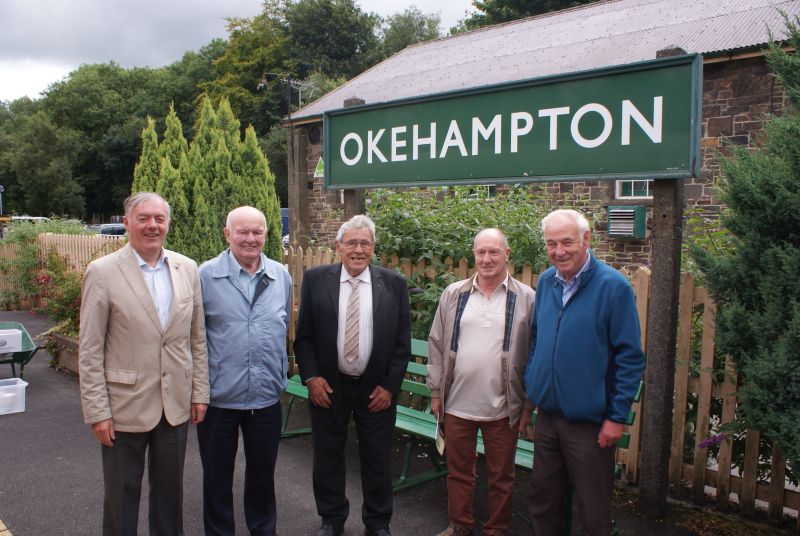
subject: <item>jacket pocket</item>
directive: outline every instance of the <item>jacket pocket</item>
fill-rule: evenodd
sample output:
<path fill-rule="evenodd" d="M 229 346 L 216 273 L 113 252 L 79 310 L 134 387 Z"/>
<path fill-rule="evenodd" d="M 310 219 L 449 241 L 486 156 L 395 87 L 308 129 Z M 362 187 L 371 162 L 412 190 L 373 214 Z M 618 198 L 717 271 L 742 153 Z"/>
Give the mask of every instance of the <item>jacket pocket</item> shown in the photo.
<path fill-rule="evenodd" d="M 136 371 L 132 371 L 117 369 L 105 369 L 105 375 L 106 381 L 112 383 L 117 383 L 131 385 L 136 383 L 138 374 Z"/>

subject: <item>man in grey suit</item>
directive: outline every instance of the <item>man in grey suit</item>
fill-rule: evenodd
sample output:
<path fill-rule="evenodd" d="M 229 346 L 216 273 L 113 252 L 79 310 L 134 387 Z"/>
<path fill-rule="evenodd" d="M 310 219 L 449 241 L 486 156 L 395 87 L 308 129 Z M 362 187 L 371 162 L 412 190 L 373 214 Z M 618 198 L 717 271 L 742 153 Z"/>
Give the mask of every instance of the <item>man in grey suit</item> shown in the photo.
<path fill-rule="evenodd" d="M 151 535 L 182 535 L 183 468 L 189 419 L 196 424 L 203 420 L 209 399 L 208 364 L 200 281 L 196 264 L 190 259 L 162 247 L 170 225 L 170 209 L 166 201 L 155 193 L 139 192 L 125 200 L 124 224 L 128 232 L 129 243 L 118 251 L 92 262 L 86 270 L 82 291 L 79 369 L 84 419 L 101 445 L 105 493 L 103 513 L 103 535 L 136 535 L 145 454 L 148 450 L 149 504 L 149 527 Z"/>

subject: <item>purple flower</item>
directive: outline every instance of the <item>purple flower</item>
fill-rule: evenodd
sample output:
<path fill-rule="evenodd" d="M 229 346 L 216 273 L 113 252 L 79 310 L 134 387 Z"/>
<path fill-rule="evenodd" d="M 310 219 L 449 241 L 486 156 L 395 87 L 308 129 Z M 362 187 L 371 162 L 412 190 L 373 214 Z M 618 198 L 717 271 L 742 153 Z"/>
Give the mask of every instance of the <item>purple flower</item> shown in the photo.
<path fill-rule="evenodd" d="M 718 445 L 728 437 L 726 433 L 720 433 L 704 440 L 699 444 L 699 448 L 707 448 L 712 447 Z"/>
<path fill-rule="evenodd" d="M 409 289 L 409 293 L 412 295 L 420 294 L 424 292 L 425 291 L 421 288 L 417 287 L 414 287 Z"/>

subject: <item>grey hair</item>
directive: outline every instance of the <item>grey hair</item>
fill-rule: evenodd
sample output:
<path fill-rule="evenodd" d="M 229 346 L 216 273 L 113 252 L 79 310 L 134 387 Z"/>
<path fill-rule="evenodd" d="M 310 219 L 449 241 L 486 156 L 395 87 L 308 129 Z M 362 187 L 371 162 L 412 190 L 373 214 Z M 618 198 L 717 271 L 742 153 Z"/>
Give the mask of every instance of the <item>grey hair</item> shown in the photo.
<path fill-rule="evenodd" d="M 501 230 L 497 228 L 486 228 L 479 231 L 475 236 L 473 242 L 473 249 L 474 249 L 478 239 L 482 234 L 491 232 L 496 234 L 500 237 L 502 244 L 505 249 L 509 249 L 509 246 L 507 238 Z"/>
<path fill-rule="evenodd" d="M 572 209 L 558 209 L 551 212 L 542 219 L 541 223 L 542 233 L 544 234 L 549 223 L 554 220 L 563 218 L 568 219 L 577 225 L 581 244 L 583 244 L 583 237 L 590 229 L 589 223 L 585 216 L 579 211 Z"/>
<path fill-rule="evenodd" d="M 168 202 L 158 194 L 153 192 L 137 192 L 126 198 L 123 204 L 125 216 L 129 216 L 133 209 L 146 202 L 153 201 L 160 201 L 164 203 L 167 209 L 168 217 L 171 217 L 171 208 Z"/>
<path fill-rule="evenodd" d="M 336 235 L 336 241 L 341 243 L 346 232 L 353 229 L 368 229 L 372 236 L 373 243 L 377 243 L 378 239 L 376 233 L 375 223 L 366 215 L 357 215 L 341 225 Z"/>

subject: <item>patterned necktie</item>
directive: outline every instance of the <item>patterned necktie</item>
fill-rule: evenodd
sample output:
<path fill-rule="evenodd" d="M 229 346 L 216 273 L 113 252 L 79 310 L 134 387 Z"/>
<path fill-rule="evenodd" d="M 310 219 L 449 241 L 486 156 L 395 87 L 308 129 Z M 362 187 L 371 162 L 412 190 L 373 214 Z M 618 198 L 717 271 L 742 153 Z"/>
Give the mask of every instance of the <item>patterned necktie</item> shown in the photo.
<path fill-rule="evenodd" d="M 351 292 L 348 300 L 345 325 L 344 357 L 347 362 L 351 363 L 357 359 L 359 355 L 359 327 L 360 319 L 359 280 L 352 277 L 349 281 L 351 288 Z"/>

